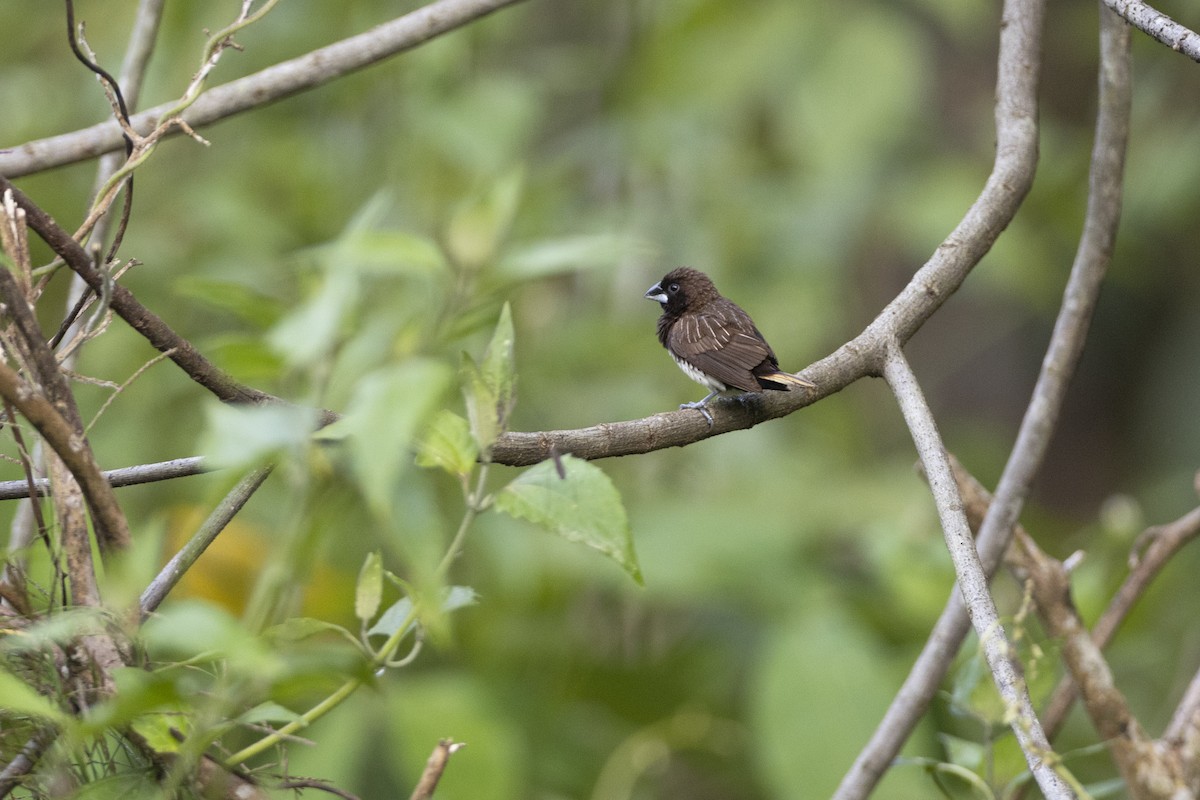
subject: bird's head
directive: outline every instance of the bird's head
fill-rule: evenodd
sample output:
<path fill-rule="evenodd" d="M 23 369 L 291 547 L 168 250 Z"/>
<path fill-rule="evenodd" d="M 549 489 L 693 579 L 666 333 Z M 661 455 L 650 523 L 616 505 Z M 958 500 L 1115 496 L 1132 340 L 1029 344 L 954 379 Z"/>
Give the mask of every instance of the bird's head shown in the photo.
<path fill-rule="evenodd" d="M 694 309 L 698 308 L 719 295 L 712 281 L 702 272 L 686 267 L 681 267 L 671 271 L 645 293 L 645 297 L 660 303 L 665 311 L 678 314 L 689 308 Z"/>

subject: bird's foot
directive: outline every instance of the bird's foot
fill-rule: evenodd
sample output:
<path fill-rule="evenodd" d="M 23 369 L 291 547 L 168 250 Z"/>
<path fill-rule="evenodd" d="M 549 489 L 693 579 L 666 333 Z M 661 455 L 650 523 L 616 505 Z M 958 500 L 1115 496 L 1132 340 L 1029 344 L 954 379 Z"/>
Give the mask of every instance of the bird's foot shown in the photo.
<path fill-rule="evenodd" d="M 714 421 L 712 415 L 705 406 L 709 398 L 705 398 L 704 400 L 680 404 L 680 410 L 687 409 L 696 410 L 700 411 L 707 421 L 709 427 L 713 427 Z"/>

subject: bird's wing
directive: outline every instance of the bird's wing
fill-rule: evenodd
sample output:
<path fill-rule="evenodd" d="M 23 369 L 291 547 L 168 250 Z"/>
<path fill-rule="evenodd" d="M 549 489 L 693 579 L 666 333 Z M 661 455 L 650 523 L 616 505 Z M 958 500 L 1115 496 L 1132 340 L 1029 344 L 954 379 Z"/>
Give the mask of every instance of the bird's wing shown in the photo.
<path fill-rule="evenodd" d="M 699 312 L 682 315 L 672 327 L 669 336 L 669 346 L 671 351 L 694 367 L 730 387 L 746 391 L 758 391 L 762 388 L 752 371 L 769 359 L 774 362 L 774 355 L 748 316 L 730 302 L 726 308 L 707 308 Z"/>

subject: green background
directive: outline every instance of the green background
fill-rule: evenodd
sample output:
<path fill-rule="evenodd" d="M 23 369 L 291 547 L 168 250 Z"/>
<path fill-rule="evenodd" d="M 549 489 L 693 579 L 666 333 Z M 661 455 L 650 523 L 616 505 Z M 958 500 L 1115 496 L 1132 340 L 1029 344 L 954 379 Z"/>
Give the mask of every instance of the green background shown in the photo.
<path fill-rule="evenodd" d="M 998 4 L 947 0 L 728 3 L 709 0 L 604 3 L 543 0 L 521 4 L 348 78 L 202 130 L 211 147 L 176 137 L 138 172 L 134 213 L 121 255 L 143 262 L 123 281 L 151 308 L 242 380 L 298 402 L 347 409 L 368 370 L 400 363 L 418 386 L 395 397 L 397 426 L 440 406 L 464 413 L 453 379 L 461 350 L 479 357 L 504 299 L 514 310 L 518 391 L 513 430 L 573 428 L 650 415 L 703 396 L 654 341 L 657 308 L 641 294 L 674 265 L 699 267 L 754 316 L 787 369 L 798 370 L 861 331 L 958 221 L 990 171 Z M 608 559 L 493 512 L 478 520 L 452 578 L 477 590 L 480 603 L 455 614 L 411 667 L 389 673 L 289 747 L 291 773 L 324 777 L 366 798 L 407 793 L 439 736 L 469 743 L 449 764 L 440 798 L 808 798 L 828 796 L 882 715 L 949 592 L 953 574 L 907 432 L 883 383 L 867 380 L 787 418 L 688 447 L 601 462 L 625 501 L 646 585 L 639 587 Z M 1193 63 L 1134 32 L 1135 100 L 1123 223 L 1115 259 L 1062 421 L 1023 522 L 1051 554 L 1088 553 L 1075 578 L 1077 605 L 1091 621 L 1120 580 L 1133 535 L 1194 507 L 1199 383 L 1200 72 Z M 960 290 L 908 347 L 949 446 L 985 484 L 995 484 L 1036 375 L 1082 224 L 1095 97 L 1096 3 L 1050 3 L 1043 52 L 1041 161 L 1036 182 L 1018 217 Z M 380 525 L 335 477 L 344 461 L 313 454 L 270 480 L 185 590 L 240 613 L 260 571 L 276 569 L 308 614 L 353 627 L 354 578 L 366 553 L 381 548 L 389 570 L 416 575 L 443 549 L 463 510 L 453 478 L 400 466 L 394 520 Z M 62 9 L 53 3 L 0 4 L 0 147 L 90 125 L 108 113 L 100 88 L 66 50 Z M 1145 599 L 1111 650 L 1116 677 L 1151 733 L 1162 729 L 1200 654 L 1200 635 L 1191 622 L 1197 554 L 1184 551 Z M 118 398 L 91 434 L 102 466 L 114 467 L 210 451 L 229 438 L 205 430 L 211 402 L 171 365 L 156 365 Z M 217 84 L 366 29 L 415 4 L 289 0 L 238 38 L 212 77 Z M 943 695 L 904 752 L 985 770 L 966 741 L 985 741 L 999 713 L 970 643 Z M 233 478 L 225 474 L 120 490 L 136 539 L 176 541 L 191 530 Z M 142 108 L 175 97 L 194 69 L 204 34 L 232 16 L 235 3 L 169 2 Z M 83 216 L 95 164 L 80 164 L 18 181 L 69 229 Z M 80 372 L 120 383 L 154 354 L 119 321 L 84 353 Z M 134 3 L 78 2 L 101 63 L 116 72 Z M 918 765 L 891 770 L 878 797 L 930 797 L 935 787 Z M 995 786 L 1024 767 L 1010 737 L 994 730 Z M 1069 762 L 1085 782 L 1113 777 L 1102 752 Z M 1068 753 L 1095 740 L 1078 711 L 1058 749 Z M 1030 680 L 1039 699 L 1058 672 L 1050 644 Z M 321 676 L 288 687 L 296 711 L 321 697 Z M 1003 615 L 1016 612 L 1021 588 L 1006 576 L 996 584 Z M 449 272 L 434 243 L 472 268 L 465 284 Z M 357 217 L 379 235 L 364 243 L 344 234 Z M 80 386 L 86 418 L 108 393 Z M 519 472 L 495 467 L 496 487 Z"/>

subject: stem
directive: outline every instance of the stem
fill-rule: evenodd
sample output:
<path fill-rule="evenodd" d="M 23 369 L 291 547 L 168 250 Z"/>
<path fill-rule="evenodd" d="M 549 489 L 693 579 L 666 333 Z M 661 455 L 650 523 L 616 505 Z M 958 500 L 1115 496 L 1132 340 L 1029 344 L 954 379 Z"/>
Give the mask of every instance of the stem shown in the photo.
<path fill-rule="evenodd" d="M 479 512 L 485 508 L 484 491 L 489 464 L 483 463 L 479 470 L 474 491 L 465 493 L 466 510 L 451 544 L 439 565 L 436 572 L 437 577 L 444 580 L 449 568 L 460 553 L 467 534 L 470 527 Z"/>
<path fill-rule="evenodd" d="M 232 767 L 263 752 L 299 730 L 308 726 L 335 708 L 357 690 L 363 683 L 362 679 L 352 678 L 300 717 L 227 758 L 224 763 L 226 767 Z M 460 552 L 471 524 L 486 506 L 485 491 L 488 464 L 483 464 L 479 469 L 474 490 L 465 493 L 466 510 L 454 537 L 435 574 L 443 579 Z M 371 671 L 375 672 L 386 667 L 404 638 L 417 622 L 416 604 L 371 660 Z"/>

